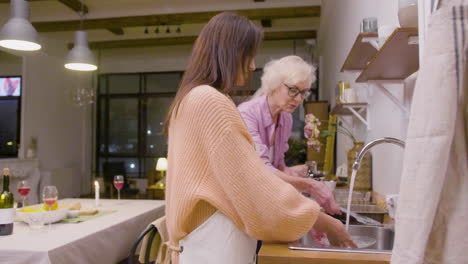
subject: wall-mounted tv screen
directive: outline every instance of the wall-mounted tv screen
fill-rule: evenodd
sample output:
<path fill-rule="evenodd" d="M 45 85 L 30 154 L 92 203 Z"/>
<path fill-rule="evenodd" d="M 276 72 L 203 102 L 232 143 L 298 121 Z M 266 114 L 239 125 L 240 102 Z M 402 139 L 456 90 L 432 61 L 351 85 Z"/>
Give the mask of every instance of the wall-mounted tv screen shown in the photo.
<path fill-rule="evenodd" d="M 21 94 L 21 77 L 0 77 L 0 96 L 20 96 Z"/>

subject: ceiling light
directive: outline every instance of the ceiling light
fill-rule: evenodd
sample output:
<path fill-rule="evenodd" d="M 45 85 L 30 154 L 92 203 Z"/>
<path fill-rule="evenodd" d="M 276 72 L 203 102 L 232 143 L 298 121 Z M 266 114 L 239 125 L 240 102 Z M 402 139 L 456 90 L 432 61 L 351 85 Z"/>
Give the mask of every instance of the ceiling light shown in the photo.
<path fill-rule="evenodd" d="M 37 32 L 29 21 L 29 2 L 22 0 L 11 0 L 11 16 L 10 18 L 0 31 L 0 46 L 10 49 L 20 50 L 27 51 L 33 51 L 41 49 L 41 45 L 39 44 Z"/>
<path fill-rule="evenodd" d="M 87 33 L 84 31 L 75 31 L 75 41 L 73 49 L 68 53 L 66 60 L 65 68 L 72 70 L 83 71 L 93 71 L 97 69 L 97 63 L 95 58 L 93 54 L 89 48 L 88 45 Z"/>

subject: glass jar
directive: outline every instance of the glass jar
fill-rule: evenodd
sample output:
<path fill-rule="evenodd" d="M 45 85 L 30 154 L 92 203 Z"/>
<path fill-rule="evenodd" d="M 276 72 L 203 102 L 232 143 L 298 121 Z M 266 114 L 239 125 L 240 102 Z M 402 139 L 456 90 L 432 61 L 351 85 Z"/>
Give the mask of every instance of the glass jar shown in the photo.
<path fill-rule="evenodd" d="M 354 186 L 354 190 L 359 190 L 368 191 L 372 190 L 372 161 L 370 152 L 366 153 L 361 162 L 360 167 L 357 173 L 355 180 Z M 352 166 L 358 154 L 364 146 L 364 142 L 354 142 L 354 146 L 349 150 L 347 154 L 348 164 L 348 185 L 350 185 L 352 170 Z"/>
<path fill-rule="evenodd" d="M 378 30 L 378 19 L 375 17 L 367 17 L 369 18 L 364 18 L 362 22 L 362 32 L 377 32 Z"/>
<path fill-rule="evenodd" d="M 346 103 L 345 90 L 350 88 L 350 84 L 347 82 L 340 81 L 338 84 L 339 88 L 339 102 L 342 103 Z"/>

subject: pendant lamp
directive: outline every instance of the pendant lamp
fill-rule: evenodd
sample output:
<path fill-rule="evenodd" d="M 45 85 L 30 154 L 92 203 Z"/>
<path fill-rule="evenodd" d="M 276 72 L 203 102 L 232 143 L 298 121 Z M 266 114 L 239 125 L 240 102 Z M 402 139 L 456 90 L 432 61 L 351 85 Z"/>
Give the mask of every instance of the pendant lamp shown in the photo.
<path fill-rule="evenodd" d="M 65 65 L 65 68 L 72 70 L 83 71 L 93 71 L 97 69 L 97 63 L 95 58 L 88 46 L 87 32 L 83 31 L 75 31 L 75 41 L 74 46 L 67 56 Z"/>
<path fill-rule="evenodd" d="M 39 44 L 37 32 L 29 21 L 29 3 L 24 0 L 11 0 L 11 17 L 1 29 L 0 32 L 0 46 L 10 49 L 26 51 L 33 51 L 41 49 L 41 45 Z"/>

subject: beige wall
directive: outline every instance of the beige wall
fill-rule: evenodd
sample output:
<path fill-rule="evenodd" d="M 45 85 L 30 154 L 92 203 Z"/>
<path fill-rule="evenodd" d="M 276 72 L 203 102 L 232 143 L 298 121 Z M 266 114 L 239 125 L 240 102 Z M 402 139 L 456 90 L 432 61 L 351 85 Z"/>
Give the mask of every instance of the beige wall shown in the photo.
<path fill-rule="evenodd" d="M 1 76 L 12 75 L 22 75 L 22 57 L 10 54 L 6 52 L 4 52 L 0 50 L 0 74 Z"/>
<path fill-rule="evenodd" d="M 74 196 L 79 195 L 82 191 L 82 186 L 85 190 L 89 184 L 87 180 L 90 174 L 90 137 L 91 108 L 79 108 L 73 105 L 69 99 L 69 89 L 79 82 L 91 85 L 90 75 L 79 76 L 74 72 L 70 72 L 63 67 L 63 59 L 67 51 L 66 47 L 63 43 L 52 38 L 43 38 L 44 44 L 48 47 L 42 51 L 31 53 L 23 52 L 14 52 L 19 56 L 0 54 L 0 75 L 12 74 L 17 75 L 22 75 L 23 79 L 21 120 L 21 148 L 19 152 L 19 158 L 25 158 L 27 147 L 32 137 L 38 138 L 37 155 L 42 173 L 51 172 L 59 169 L 68 168 L 76 174 L 71 177 L 82 179 L 73 184 L 70 180 L 68 191 L 61 192 L 61 197 Z M 57 180 L 61 175 L 54 175 Z"/>

